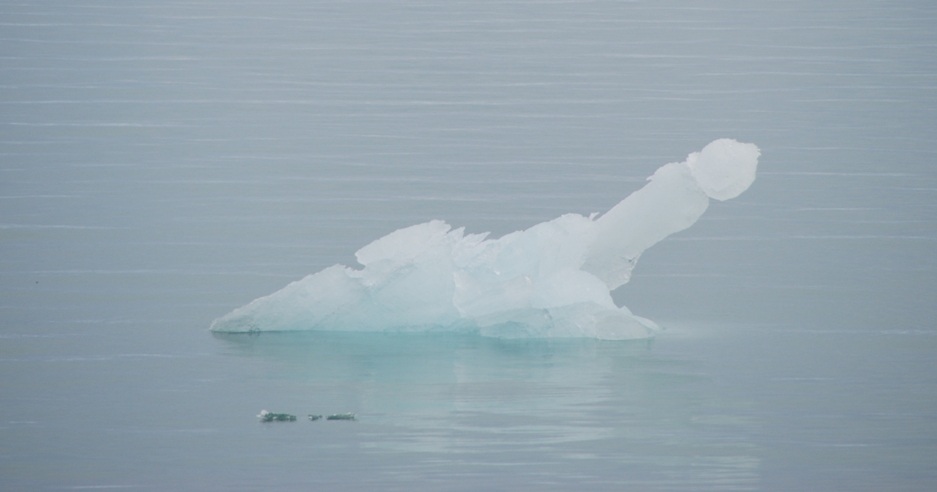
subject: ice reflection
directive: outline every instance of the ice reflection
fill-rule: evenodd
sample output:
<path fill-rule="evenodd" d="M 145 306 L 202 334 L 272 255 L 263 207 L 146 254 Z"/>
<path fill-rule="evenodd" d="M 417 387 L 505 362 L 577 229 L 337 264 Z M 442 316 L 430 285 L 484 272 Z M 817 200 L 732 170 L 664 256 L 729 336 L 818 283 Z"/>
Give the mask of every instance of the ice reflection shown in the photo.
<path fill-rule="evenodd" d="M 451 473 L 493 468 L 536 477 L 554 485 L 573 482 L 572 477 L 599 477 L 625 486 L 666 478 L 668 483 L 707 484 L 714 486 L 754 487 L 758 482 L 759 457 L 749 439 L 758 421 L 740 413 L 744 407 L 718 393 L 700 361 L 655 352 L 652 341 L 611 342 L 588 339 L 556 340 L 503 340 L 469 335 L 310 332 L 249 335 L 214 335 L 225 341 L 233 356 L 257 358 L 270 365 L 271 384 L 284 384 L 309 393 L 310 405 L 322 412 L 347 411 L 358 413 L 356 451 L 382 456 L 407 456 L 406 461 L 423 473 Z M 389 466 L 373 472 L 393 477 L 405 470 Z"/>

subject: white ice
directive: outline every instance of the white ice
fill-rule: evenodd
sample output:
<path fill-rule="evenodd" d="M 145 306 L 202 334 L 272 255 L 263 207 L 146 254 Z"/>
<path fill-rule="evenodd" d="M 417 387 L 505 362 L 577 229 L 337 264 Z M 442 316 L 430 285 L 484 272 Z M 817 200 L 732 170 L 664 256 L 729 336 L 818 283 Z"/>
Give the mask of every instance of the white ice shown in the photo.
<path fill-rule="evenodd" d="M 464 235 L 464 228 L 454 229 L 439 219 L 393 232 L 356 251 L 361 270 L 338 264 L 285 286 L 282 290 L 255 300 L 212 322 L 211 330 L 221 332 L 313 330 L 379 331 L 474 331 L 492 337 L 591 337 L 603 339 L 631 339 L 652 337 L 657 325 L 614 304 L 610 292 L 628 281 L 641 252 L 669 235 L 688 228 L 705 212 L 710 198 L 722 201 L 738 196 L 754 182 L 760 151 L 755 145 L 722 138 L 689 155 L 685 162 L 667 164 L 657 170 L 645 186 L 596 219 L 572 213 L 496 239 L 486 239 L 487 233 Z"/>

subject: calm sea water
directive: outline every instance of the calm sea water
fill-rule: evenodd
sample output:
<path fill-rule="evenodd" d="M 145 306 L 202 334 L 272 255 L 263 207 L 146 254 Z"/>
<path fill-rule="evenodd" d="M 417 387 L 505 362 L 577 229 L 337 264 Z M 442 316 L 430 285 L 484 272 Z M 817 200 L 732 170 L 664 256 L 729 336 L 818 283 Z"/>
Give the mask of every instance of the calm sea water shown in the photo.
<path fill-rule="evenodd" d="M 231 2 L 190 0 L 162 2 L 0 2 L 0 490 L 94 489 L 213 490 L 928 490 L 937 486 L 937 49 L 937 7 L 931 2 L 747 2 L 409 1 Z M 654 341 L 500 340 L 469 336 L 310 333 L 215 337 L 206 330 L 215 317 L 333 263 L 354 264 L 353 251 L 392 230 L 434 218 L 497 236 L 567 213 L 603 212 L 636 189 L 652 171 L 724 136 L 755 143 L 763 149 L 757 182 L 737 200 L 713 204 L 697 225 L 649 249 L 615 300 L 666 327 Z M 295 423 L 259 424 L 260 409 L 298 414 Z M 356 422 L 304 421 L 305 414 L 357 413 Z"/>

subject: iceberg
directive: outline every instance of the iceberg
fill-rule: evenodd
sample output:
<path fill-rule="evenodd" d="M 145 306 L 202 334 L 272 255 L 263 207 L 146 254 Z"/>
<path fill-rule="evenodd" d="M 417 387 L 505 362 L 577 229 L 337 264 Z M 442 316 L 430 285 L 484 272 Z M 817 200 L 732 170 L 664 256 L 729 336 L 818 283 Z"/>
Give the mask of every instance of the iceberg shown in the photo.
<path fill-rule="evenodd" d="M 439 219 L 394 231 L 355 252 L 360 269 L 337 264 L 290 284 L 279 291 L 253 301 L 213 321 L 212 331 L 231 333 L 306 330 L 383 331 L 473 331 L 485 336 L 508 338 L 550 338 L 587 337 L 615 340 L 649 338 L 658 328 L 654 322 L 635 315 L 612 300 L 611 291 L 628 282 L 641 253 L 669 235 L 690 227 L 707 209 L 710 198 L 721 201 L 737 197 L 754 182 L 760 150 L 755 145 L 722 138 L 689 155 L 684 162 L 665 164 L 648 179 L 648 183 L 599 217 L 568 214 L 492 240 L 487 233 L 469 235 Z"/>

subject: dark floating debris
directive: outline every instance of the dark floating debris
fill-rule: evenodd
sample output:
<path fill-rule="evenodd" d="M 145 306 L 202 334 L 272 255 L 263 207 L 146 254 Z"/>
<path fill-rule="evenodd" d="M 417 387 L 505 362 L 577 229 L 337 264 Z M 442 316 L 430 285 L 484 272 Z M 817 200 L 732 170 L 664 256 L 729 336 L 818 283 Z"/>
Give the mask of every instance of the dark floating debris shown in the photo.
<path fill-rule="evenodd" d="M 295 415 L 284 413 L 273 413 L 263 409 L 257 417 L 263 422 L 289 422 L 296 421 L 297 417 Z M 356 420 L 356 414 L 350 413 L 342 413 L 340 414 L 332 414 L 325 418 L 325 420 Z M 322 419 L 324 415 L 308 414 L 307 418 L 311 421 L 316 421 Z"/>
<path fill-rule="evenodd" d="M 262 410 L 258 417 L 263 422 L 273 422 L 296 421 L 297 419 L 295 415 L 288 414 L 284 413 L 273 413 L 266 410 Z"/>

